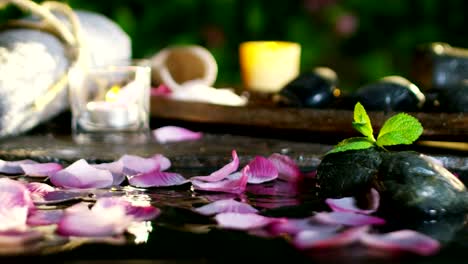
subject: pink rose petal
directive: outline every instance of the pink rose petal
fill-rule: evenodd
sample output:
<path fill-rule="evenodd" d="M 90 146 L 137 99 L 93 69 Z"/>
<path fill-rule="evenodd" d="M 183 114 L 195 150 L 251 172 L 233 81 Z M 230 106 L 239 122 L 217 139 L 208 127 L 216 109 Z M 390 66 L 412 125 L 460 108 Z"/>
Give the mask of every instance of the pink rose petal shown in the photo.
<path fill-rule="evenodd" d="M 140 206 L 142 205 L 136 205 L 132 204 L 132 202 L 125 199 L 121 197 L 107 197 L 98 199 L 96 203 L 93 208 L 93 209 L 97 211 L 101 210 L 115 206 L 124 206 L 126 215 L 132 217 L 134 221 L 148 221 L 153 219 L 157 217 L 160 213 L 159 209 L 150 205 Z"/>
<path fill-rule="evenodd" d="M 23 230 L 26 226 L 26 222 L 29 209 L 34 207 L 28 190 L 24 185 L 19 182 L 6 178 L 0 178 L 0 231 Z"/>
<path fill-rule="evenodd" d="M 104 188 L 112 186 L 114 179 L 110 171 L 103 170 L 97 169 L 88 164 L 84 159 L 80 159 L 69 166 L 63 170 L 56 173 L 50 177 L 51 182 L 56 186 L 60 187 L 69 188 L 87 189 L 88 188 Z"/>
<path fill-rule="evenodd" d="M 303 219 L 286 219 L 286 221 L 275 223 L 269 226 L 269 232 L 274 235 L 278 235 L 285 234 L 294 235 L 300 232 L 308 230 L 308 231 L 325 232 L 334 232 L 341 228 L 341 225 L 331 225 L 318 223 L 311 218 L 307 218 Z"/>
<path fill-rule="evenodd" d="M 232 150 L 232 161 L 220 169 L 214 172 L 207 176 L 196 176 L 191 178 L 191 180 L 198 180 L 208 182 L 215 182 L 220 181 L 226 178 L 231 174 L 238 170 L 239 163 L 239 159 L 237 154 L 235 150 Z"/>
<path fill-rule="evenodd" d="M 167 169 L 171 166 L 171 161 L 164 156 L 159 154 L 157 154 L 149 158 L 145 158 L 133 155 L 126 155 L 122 156 L 119 160 L 123 163 L 124 168 L 123 171 L 127 176 L 131 176 L 140 173 L 144 173 L 153 171 L 157 170 L 158 171 L 163 171 Z"/>
<path fill-rule="evenodd" d="M 151 91 L 151 96 L 166 96 L 171 94 L 172 92 L 168 86 L 163 84 L 162 84 L 157 87 L 152 88 Z"/>
<path fill-rule="evenodd" d="M 360 227 L 354 227 L 338 233 L 333 231 L 325 232 L 318 230 L 308 230 L 300 232 L 294 237 L 293 243 L 296 247 L 300 249 L 321 248 L 341 247 L 355 242 L 359 240 L 368 230 L 369 226 L 364 226 Z"/>
<path fill-rule="evenodd" d="M 49 177 L 53 175 L 55 173 L 63 169 L 62 165 L 61 165 L 57 163 L 38 163 L 34 164 L 21 164 L 20 166 L 26 176 L 35 177 Z"/>
<path fill-rule="evenodd" d="M 11 174 L 20 174 L 24 173 L 23 168 L 22 170 L 21 165 L 26 164 L 37 164 L 37 162 L 32 160 L 26 160 L 12 161 L 8 161 L 0 160 L 0 173 Z"/>
<path fill-rule="evenodd" d="M 268 161 L 269 159 L 275 166 L 278 171 L 278 178 L 287 181 L 296 181 L 300 179 L 301 175 L 300 169 L 299 168 L 295 162 L 290 157 L 276 153 L 274 153 L 268 157 Z"/>
<path fill-rule="evenodd" d="M 82 203 L 73 206 L 66 209 L 64 214 L 57 227 L 57 233 L 61 235 L 70 236 L 98 237 L 111 236 L 122 234 L 130 225 L 133 217 L 127 216 L 125 206 L 121 205 L 116 205 L 108 207 L 99 207 L 88 209 L 87 204 Z"/>
<path fill-rule="evenodd" d="M 142 173 L 129 177 L 129 181 L 130 185 L 141 188 L 156 187 L 164 187 L 180 185 L 184 184 L 188 181 L 181 175 L 177 173 L 166 172 L 162 172 L 157 170 L 149 172 Z"/>
<path fill-rule="evenodd" d="M 88 193 L 83 193 L 74 191 L 62 190 L 55 190 L 57 191 L 53 191 L 45 193 L 41 199 L 33 200 L 37 204 L 43 204 L 47 205 L 54 204 L 58 204 L 66 202 L 77 201 L 81 200 L 83 197 L 88 196 Z"/>
<path fill-rule="evenodd" d="M 113 177 L 113 186 L 117 186 L 121 184 L 125 179 L 124 168 L 123 162 L 120 160 L 114 162 L 108 163 L 95 164 L 91 165 L 93 167 L 97 169 L 104 170 L 111 172 L 111 173 Z"/>
<path fill-rule="evenodd" d="M 371 199 L 372 203 L 371 208 L 367 210 L 357 207 L 355 198 L 351 197 L 346 197 L 338 199 L 332 199 L 330 198 L 326 199 L 326 202 L 334 212 L 348 212 L 366 214 L 370 214 L 374 212 L 378 209 L 379 205 L 380 198 L 379 194 L 375 189 L 371 189 Z"/>
<path fill-rule="evenodd" d="M 224 180 L 216 182 L 206 182 L 195 180 L 191 181 L 193 186 L 195 190 L 207 191 L 220 192 L 237 193 L 241 193 L 245 191 L 247 185 L 248 177 L 248 173 L 250 169 L 247 165 L 242 171 L 242 176 L 238 179 L 228 180 Z"/>
<path fill-rule="evenodd" d="M 233 199 L 225 199 L 227 200 L 222 200 L 216 201 L 198 208 L 194 210 L 203 215 L 215 215 L 215 214 L 231 212 L 234 213 L 256 213 L 259 211 L 256 209 L 248 204 L 236 201 Z"/>
<path fill-rule="evenodd" d="M 359 214 L 348 212 L 321 212 L 314 215 L 314 219 L 321 223 L 332 224 L 339 224 L 349 226 L 377 225 L 385 224 L 385 220 L 377 217 L 367 215 Z"/>
<path fill-rule="evenodd" d="M 30 212 L 27 220 L 27 224 L 31 226 L 37 226 L 50 225 L 59 223 L 64 213 L 64 211 L 59 209 L 60 210 L 33 210 Z"/>
<path fill-rule="evenodd" d="M 47 193 L 55 191 L 55 188 L 49 185 L 44 183 L 35 182 L 31 182 L 26 184 L 26 188 L 29 190 L 31 199 L 34 203 L 38 202 L 42 202 L 44 199 L 44 197 Z"/>
<path fill-rule="evenodd" d="M 159 169 L 160 171 L 164 171 L 170 168 L 171 166 L 171 162 L 168 158 L 161 154 L 156 154 L 151 157 L 158 165 L 159 163 Z"/>
<path fill-rule="evenodd" d="M 407 251 L 415 253 L 421 255 L 425 256 L 432 255 L 438 252 L 440 248 L 440 243 L 436 240 L 429 237 L 423 234 L 416 232 L 412 230 L 402 230 L 383 234 L 367 234 L 363 235 L 360 239 L 362 243 L 370 247 L 393 251 Z"/>
<path fill-rule="evenodd" d="M 267 217 L 256 214 L 248 213 L 249 214 L 235 213 L 220 213 L 215 216 L 215 220 L 217 221 L 219 227 L 229 229 L 243 230 L 247 230 L 259 228 L 264 227 L 275 222 L 284 221 L 284 219 L 272 218 Z"/>
<path fill-rule="evenodd" d="M 255 184 L 271 181 L 277 178 L 278 176 L 278 171 L 273 163 L 269 160 L 265 158 L 260 156 L 256 156 L 248 165 L 250 168 L 248 183 Z"/>
<path fill-rule="evenodd" d="M 161 143 L 176 142 L 186 141 L 191 140 L 197 140 L 201 138 L 202 138 L 203 134 L 200 132 L 195 132 L 181 127 L 173 126 L 165 126 L 157 129 L 153 130 L 153 134 L 156 140 L 157 141 Z"/>

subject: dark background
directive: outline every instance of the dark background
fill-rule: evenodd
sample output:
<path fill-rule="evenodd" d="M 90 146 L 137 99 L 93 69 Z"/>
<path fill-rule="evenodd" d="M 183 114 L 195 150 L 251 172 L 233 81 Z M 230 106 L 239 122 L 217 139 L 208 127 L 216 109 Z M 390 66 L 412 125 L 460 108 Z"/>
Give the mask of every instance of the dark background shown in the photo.
<path fill-rule="evenodd" d="M 351 90 L 385 76 L 398 74 L 411 79 L 411 62 L 414 51 L 418 46 L 432 42 L 445 42 L 458 47 L 468 47 L 467 41 L 468 31 L 464 18 L 468 6 L 468 2 L 463 0 L 407 0 L 403 1 L 387 0 L 206 0 L 119 0 L 108 1 L 88 0 L 66 0 L 73 8 L 90 10 L 104 14 L 118 23 L 133 39 L 133 53 L 135 58 L 149 57 L 168 45 L 189 44 L 199 44 L 209 49 L 214 55 L 219 65 L 219 72 L 216 87 L 240 84 L 238 49 L 240 42 L 251 40 L 278 40 L 295 41 L 302 45 L 301 71 L 305 72 L 317 66 L 329 66 L 338 73 L 341 89 Z M 6 17 L 0 11 L 0 20 Z"/>
<path fill-rule="evenodd" d="M 218 86 L 240 83 L 238 56 L 239 42 L 250 40 L 283 40 L 299 42 L 302 46 L 302 72 L 307 71 L 316 66 L 329 66 L 337 71 L 342 89 L 352 89 L 385 76 L 397 74 L 410 78 L 411 59 L 415 48 L 419 45 L 432 42 L 446 42 L 454 46 L 467 47 L 468 28 L 464 19 L 468 5 L 468 1 L 458 0 L 407 0 L 403 1 L 387 0 L 233 0 L 121 0 L 106 1 L 85 0 L 67 0 L 72 7 L 97 11 L 106 15 L 119 23 L 126 32 L 132 37 L 134 57 L 138 58 L 150 56 L 166 46 L 177 44 L 199 44 L 208 48 L 214 55 L 219 65 Z"/>

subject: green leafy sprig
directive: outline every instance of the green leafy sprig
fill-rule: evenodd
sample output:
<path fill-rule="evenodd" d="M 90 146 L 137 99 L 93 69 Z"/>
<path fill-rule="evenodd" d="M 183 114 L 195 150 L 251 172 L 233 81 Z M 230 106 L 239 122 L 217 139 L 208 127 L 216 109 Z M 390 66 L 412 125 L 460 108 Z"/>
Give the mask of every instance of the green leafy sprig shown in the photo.
<path fill-rule="evenodd" d="M 359 102 L 355 105 L 354 112 L 354 120 L 352 124 L 354 129 L 361 133 L 365 137 L 355 137 L 346 139 L 337 144 L 329 153 L 344 152 L 342 151 L 365 149 L 376 146 L 380 147 L 404 144 L 408 145 L 411 144 L 419 138 L 423 131 L 423 128 L 421 124 L 416 118 L 405 113 L 400 113 L 389 118 L 384 124 L 380 130 L 376 140 L 374 136 L 371 121 L 364 107 Z"/>

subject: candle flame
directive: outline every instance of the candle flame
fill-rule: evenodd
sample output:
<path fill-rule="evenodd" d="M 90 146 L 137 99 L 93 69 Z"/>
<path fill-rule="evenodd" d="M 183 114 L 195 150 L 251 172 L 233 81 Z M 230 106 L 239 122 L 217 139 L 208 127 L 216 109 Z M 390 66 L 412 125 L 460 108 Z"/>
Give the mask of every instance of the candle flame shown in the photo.
<path fill-rule="evenodd" d="M 116 102 L 118 100 L 120 92 L 121 92 L 121 87 L 118 85 L 113 85 L 106 94 L 105 96 L 105 100 L 108 102 Z"/>

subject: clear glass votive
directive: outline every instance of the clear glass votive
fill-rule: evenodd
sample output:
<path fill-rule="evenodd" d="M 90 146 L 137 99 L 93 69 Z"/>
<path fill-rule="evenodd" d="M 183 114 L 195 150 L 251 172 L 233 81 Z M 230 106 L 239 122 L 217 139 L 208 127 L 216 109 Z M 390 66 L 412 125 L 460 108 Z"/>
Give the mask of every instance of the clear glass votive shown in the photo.
<path fill-rule="evenodd" d="M 142 65 L 130 65 L 116 64 L 115 66 L 101 67 L 85 69 L 75 68 L 69 74 L 69 92 L 72 115 L 72 138 L 79 143 L 107 142 L 116 143 L 146 143 L 150 138 L 149 120 L 150 86 L 151 71 L 150 67 Z"/>

